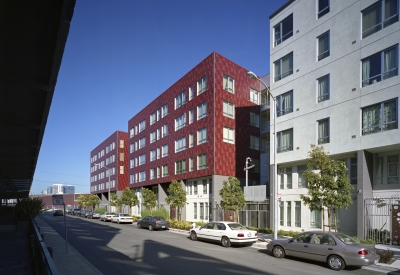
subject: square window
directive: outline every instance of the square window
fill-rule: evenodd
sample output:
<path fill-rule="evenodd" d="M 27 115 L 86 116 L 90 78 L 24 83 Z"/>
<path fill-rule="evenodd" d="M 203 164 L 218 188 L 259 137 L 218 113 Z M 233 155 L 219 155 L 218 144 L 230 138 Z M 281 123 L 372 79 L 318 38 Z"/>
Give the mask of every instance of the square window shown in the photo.
<path fill-rule="evenodd" d="M 322 17 L 323 16 L 328 13 L 329 13 L 330 9 L 330 5 L 329 0 L 317 0 L 318 2 L 318 18 Z"/>
<path fill-rule="evenodd" d="M 205 76 L 197 82 L 197 95 L 199 95 L 207 90 L 207 77 Z"/>
<path fill-rule="evenodd" d="M 197 131 L 197 144 L 199 145 L 207 142 L 207 128 L 204 128 Z"/>
<path fill-rule="evenodd" d="M 277 133 L 277 146 L 278 144 L 277 151 L 278 153 L 290 151 L 293 151 L 293 129 L 287 129 L 289 130 L 282 131 Z"/>
<path fill-rule="evenodd" d="M 282 21 L 276 25 L 274 27 L 274 47 L 278 45 L 287 39 L 293 36 L 293 14 L 292 14 L 286 18 Z"/>
<path fill-rule="evenodd" d="M 207 167 L 207 155 L 205 154 L 200 154 L 197 159 L 198 169 L 199 170 L 206 169 Z"/>
<path fill-rule="evenodd" d="M 235 105 L 231 103 L 224 101 L 223 102 L 223 115 L 227 117 L 234 118 L 234 113 Z"/>
<path fill-rule="evenodd" d="M 289 54 L 274 62 L 274 82 L 276 82 L 292 74 L 293 74 L 293 53 L 289 53 Z"/>
<path fill-rule="evenodd" d="M 223 127 L 223 141 L 229 143 L 234 144 L 235 142 L 234 137 L 235 139 L 235 133 L 234 129 L 229 128 L 227 127 Z"/>
<path fill-rule="evenodd" d="M 289 113 L 292 113 L 293 111 L 293 91 L 289 91 L 281 95 L 279 95 L 276 97 L 276 101 L 277 115 L 279 117 Z"/>
<path fill-rule="evenodd" d="M 260 115 L 256 113 L 250 112 L 250 125 L 254 126 L 259 128 L 260 126 Z"/>
<path fill-rule="evenodd" d="M 362 135 L 366 135 L 399 128 L 398 127 L 398 120 L 397 116 L 398 112 L 398 104 L 397 99 L 393 99 L 388 101 L 369 106 L 362 109 Z"/>
<path fill-rule="evenodd" d="M 328 31 L 317 38 L 318 42 L 318 61 L 319 61 L 329 56 L 330 54 L 330 32 Z"/>
<path fill-rule="evenodd" d="M 259 103 L 259 94 L 261 94 L 257 91 L 253 89 L 250 89 L 250 101 L 258 105 Z"/>
<path fill-rule="evenodd" d="M 223 78 L 223 89 L 231 93 L 234 93 L 234 81 L 231 77 L 224 75 Z"/>
<path fill-rule="evenodd" d="M 330 99 L 330 76 L 329 74 L 317 79 L 317 80 L 318 102 L 322 102 Z"/>
<path fill-rule="evenodd" d="M 203 102 L 202 104 L 198 105 L 197 110 L 197 120 L 199 120 L 207 116 L 207 102 Z"/>
<path fill-rule="evenodd" d="M 399 20 L 398 9 L 398 0 L 382 0 L 384 1 L 379 1 L 362 11 L 362 37 L 363 39 L 391 25 Z"/>
<path fill-rule="evenodd" d="M 317 122 L 318 124 L 318 144 L 325 144 L 330 142 L 330 138 L 329 127 L 330 127 L 329 122 L 329 118 L 327 118 Z"/>

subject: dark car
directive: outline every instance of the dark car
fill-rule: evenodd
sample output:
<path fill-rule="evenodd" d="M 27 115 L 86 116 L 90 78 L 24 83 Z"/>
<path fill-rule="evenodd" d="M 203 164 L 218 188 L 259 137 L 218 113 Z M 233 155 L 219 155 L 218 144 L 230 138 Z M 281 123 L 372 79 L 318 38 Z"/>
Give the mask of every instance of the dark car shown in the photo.
<path fill-rule="evenodd" d="M 170 225 L 170 222 L 164 219 L 163 217 L 159 216 L 147 216 L 141 220 L 140 219 L 137 223 L 137 228 L 147 228 L 151 231 L 155 229 L 162 229 L 164 230 L 169 229 Z"/>
<path fill-rule="evenodd" d="M 267 246 L 267 250 L 271 252 L 276 258 L 284 258 L 286 255 L 318 261 L 326 262 L 331 269 L 336 270 L 340 270 L 348 266 L 360 266 L 371 265 L 378 262 L 380 256 L 376 254 L 376 250 L 373 245 L 363 244 L 343 233 L 335 232 L 309 231 L 300 234 L 291 239 L 282 240 L 282 239 L 270 241 Z"/>
<path fill-rule="evenodd" d="M 80 210 L 82 209 L 74 209 L 72 214 L 78 216 L 79 216 Z"/>
<path fill-rule="evenodd" d="M 55 211 L 54 209 L 53 216 L 63 216 L 63 211 L 58 209 L 56 209 Z"/>

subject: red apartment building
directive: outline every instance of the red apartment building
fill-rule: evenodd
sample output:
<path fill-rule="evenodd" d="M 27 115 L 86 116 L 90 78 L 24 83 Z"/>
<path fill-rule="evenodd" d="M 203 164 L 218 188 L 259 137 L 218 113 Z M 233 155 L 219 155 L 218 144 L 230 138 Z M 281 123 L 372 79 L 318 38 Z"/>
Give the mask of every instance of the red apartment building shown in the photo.
<path fill-rule="evenodd" d="M 90 152 L 90 194 L 97 194 L 101 200 L 101 206 L 107 207 L 109 204 L 109 192 L 118 194 L 128 186 L 128 138 L 128 132 L 116 131 L 93 150 Z"/>
<path fill-rule="evenodd" d="M 213 52 L 200 63 L 128 121 L 129 137 L 129 188 L 137 188 L 146 187 L 154 190 L 158 195 L 158 205 L 168 208 L 165 202 L 168 187 L 172 180 L 180 181 L 186 188 L 188 202 L 182 214 L 184 220 L 213 220 L 222 219 L 219 193 L 224 181 L 230 176 L 235 176 L 245 185 L 245 160 L 249 156 L 256 167 L 249 171 L 248 181 L 251 185 L 260 183 L 260 84 L 258 80 L 250 79 L 245 75 L 248 71 L 217 53 Z M 109 142 L 105 142 L 92 152 L 92 156 L 98 154 Z M 97 179 L 92 185 L 105 181 Z M 93 191 L 103 193 L 105 189 Z"/>

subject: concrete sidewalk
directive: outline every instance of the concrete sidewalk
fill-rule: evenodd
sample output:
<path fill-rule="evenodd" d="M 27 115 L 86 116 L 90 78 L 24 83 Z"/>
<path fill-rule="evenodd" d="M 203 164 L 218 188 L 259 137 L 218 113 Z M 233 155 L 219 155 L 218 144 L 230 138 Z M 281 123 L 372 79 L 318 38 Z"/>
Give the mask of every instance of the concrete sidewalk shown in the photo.
<path fill-rule="evenodd" d="M 52 257 L 55 264 L 60 275 L 104 275 L 98 270 L 90 263 L 77 251 L 70 245 L 66 243 L 65 239 L 60 236 L 53 228 L 38 216 L 34 219 L 37 225 L 40 229 L 40 234 L 42 234 L 44 238 L 44 242 L 47 247 L 51 247 L 52 253 Z"/>

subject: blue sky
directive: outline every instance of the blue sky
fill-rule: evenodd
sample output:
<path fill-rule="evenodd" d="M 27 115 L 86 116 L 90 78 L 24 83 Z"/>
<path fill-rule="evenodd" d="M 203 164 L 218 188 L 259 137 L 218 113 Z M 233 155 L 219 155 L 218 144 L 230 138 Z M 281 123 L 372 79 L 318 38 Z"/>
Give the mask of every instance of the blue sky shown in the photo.
<path fill-rule="evenodd" d="M 58 183 L 75 185 L 77 193 L 89 192 L 90 180 L 90 151 L 117 130 L 128 131 L 127 121 L 210 54 L 215 51 L 243 67 L 260 75 L 269 74 L 269 16 L 288 0 L 146 0 L 120 0 L 114 1 L 96 0 L 77 0 L 46 128 L 31 189 L 31 194 L 38 194 L 52 184 Z"/>

